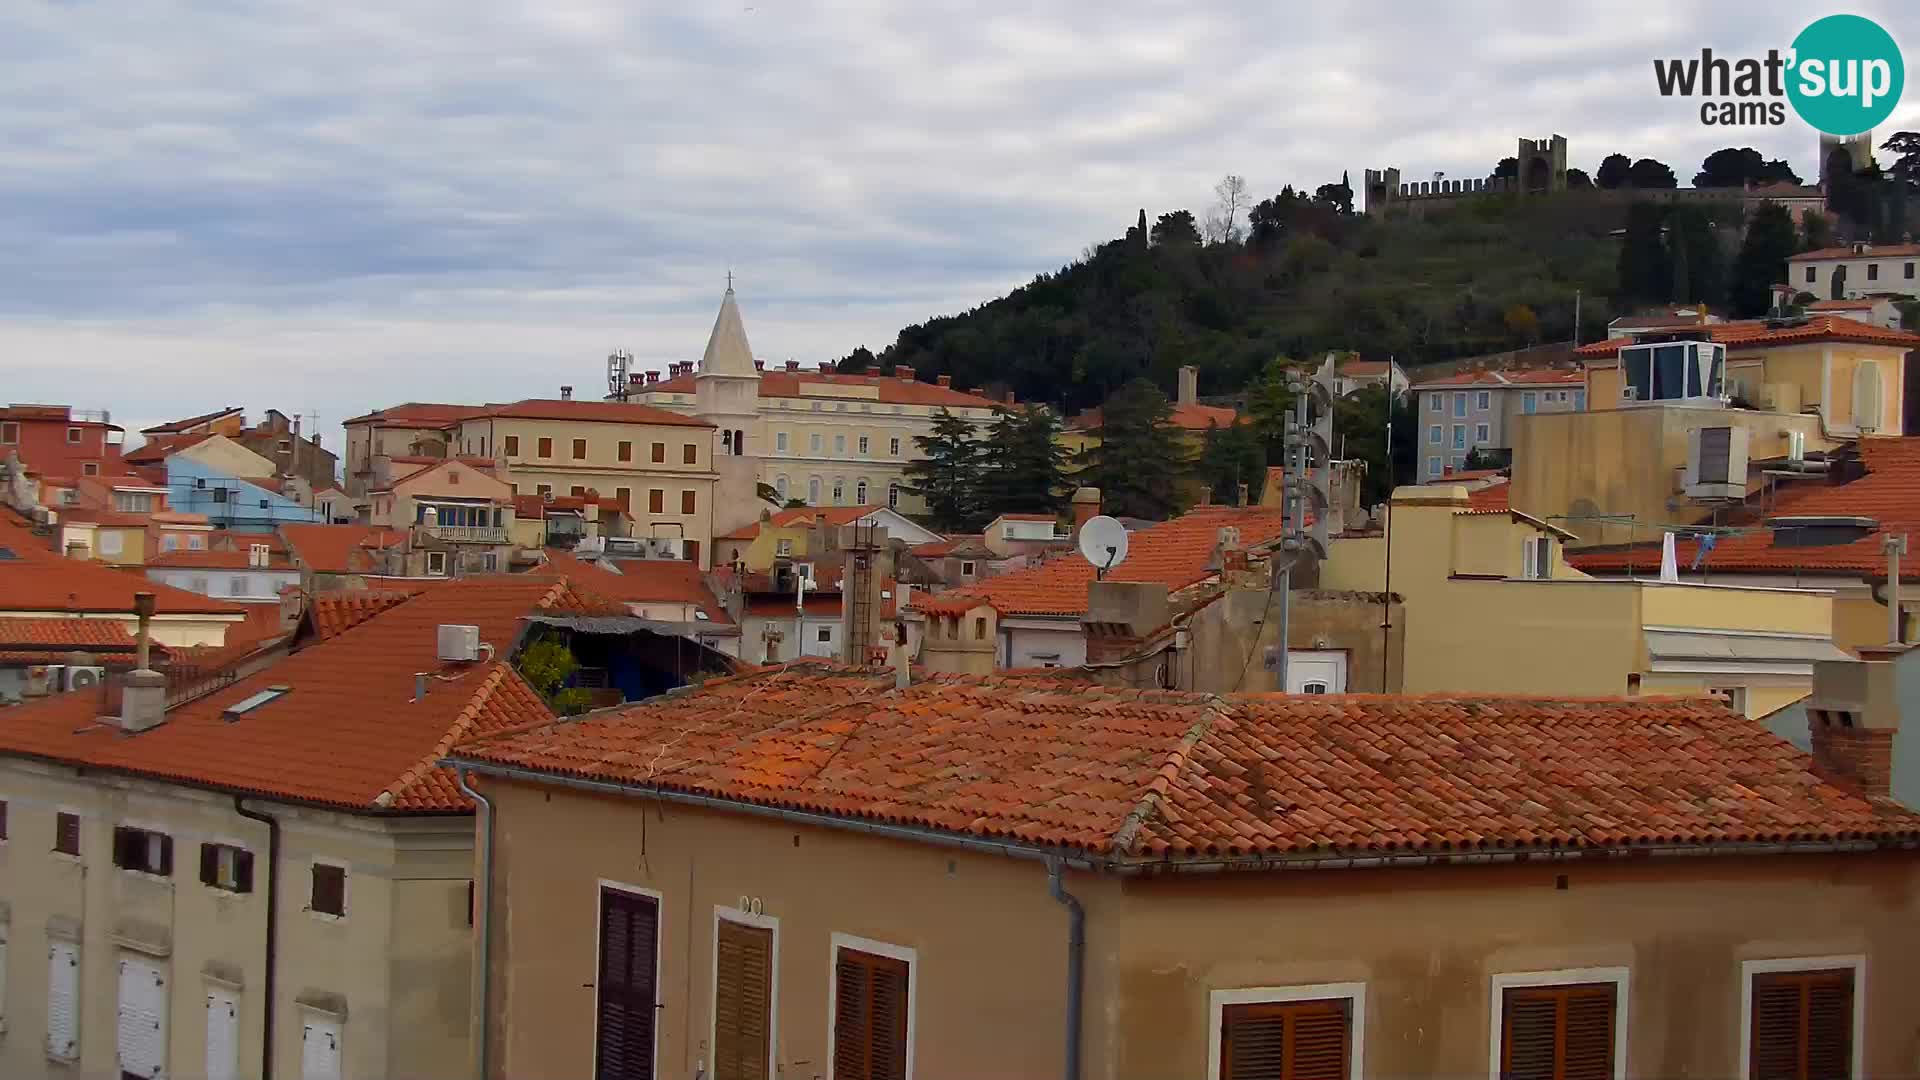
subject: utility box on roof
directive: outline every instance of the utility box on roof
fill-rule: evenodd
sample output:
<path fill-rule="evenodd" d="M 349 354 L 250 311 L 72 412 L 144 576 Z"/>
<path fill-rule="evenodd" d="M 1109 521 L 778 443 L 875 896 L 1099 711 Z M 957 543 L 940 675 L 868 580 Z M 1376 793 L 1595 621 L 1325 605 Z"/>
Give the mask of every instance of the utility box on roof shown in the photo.
<path fill-rule="evenodd" d="M 1749 429 L 1739 426 L 1713 426 L 1692 429 L 1688 433 L 1688 455 L 1684 476 L 1684 492 L 1690 499 L 1740 499 L 1746 496 Z"/>
<path fill-rule="evenodd" d="M 478 660 L 481 646 L 479 628 L 473 625 L 441 624 L 438 628 L 438 658 L 443 661 L 456 662 L 470 662 Z"/>

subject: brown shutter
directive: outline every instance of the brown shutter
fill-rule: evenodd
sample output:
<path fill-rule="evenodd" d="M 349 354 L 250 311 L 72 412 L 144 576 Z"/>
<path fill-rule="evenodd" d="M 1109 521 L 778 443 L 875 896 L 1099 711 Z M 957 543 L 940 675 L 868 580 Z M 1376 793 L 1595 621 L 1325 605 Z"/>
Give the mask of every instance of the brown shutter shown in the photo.
<path fill-rule="evenodd" d="M 200 859 L 199 880 L 204 885 L 214 886 L 218 884 L 218 865 L 219 847 L 213 844 L 203 843 L 200 847 Z"/>
<path fill-rule="evenodd" d="M 149 868 L 162 876 L 171 876 L 173 872 L 173 838 L 168 834 L 160 834 L 160 865 L 156 868 Z"/>
<path fill-rule="evenodd" d="M 715 1004 L 714 1080 L 768 1080 L 768 1064 L 770 1055 L 772 930 L 723 920 L 718 924 Z"/>
<path fill-rule="evenodd" d="M 604 887 L 601 891 L 601 937 L 597 987 L 596 1080 L 652 1080 L 656 1015 L 658 903 L 652 898 Z"/>
<path fill-rule="evenodd" d="M 1753 977 L 1750 1024 L 1750 1077 L 1760 1080 L 1841 1080 L 1851 1075 L 1853 1052 L 1853 973 L 1847 970 L 1773 972 Z"/>
<path fill-rule="evenodd" d="M 1256 1003 L 1226 1006 L 1222 1012 L 1221 1057 L 1223 1080 L 1346 1080 L 1349 1074 L 1350 1025 L 1349 1002 L 1344 999 L 1274 1003 Z"/>
<path fill-rule="evenodd" d="M 834 1028 L 835 1042 L 833 1069 L 834 1080 L 904 1080 L 908 1039 L 907 1023 L 909 966 L 905 961 L 842 947 L 837 958 Z"/>
<path fill-rule="evenodd" d="M 252 852 L 242 849 L 236 849 L 234 855 L 234 892 L 249 893 L 253 891 L 253 869 L 254 857 Z"/>
<path fill-rule="evenodd" d="M 1582 984 L 1517 988 L 1505 991 L 1502 1003 L 1502 1080 L 1612 1080 L 1614 1059 L 1616 988 L 1613 984 Z"/>
<path fill-rule="evenodd" d="M 56 827 L 55 850 L 72 855 L 80 855 L 80 823 L 77 815 L 61 813 L 56 817 Z"/>

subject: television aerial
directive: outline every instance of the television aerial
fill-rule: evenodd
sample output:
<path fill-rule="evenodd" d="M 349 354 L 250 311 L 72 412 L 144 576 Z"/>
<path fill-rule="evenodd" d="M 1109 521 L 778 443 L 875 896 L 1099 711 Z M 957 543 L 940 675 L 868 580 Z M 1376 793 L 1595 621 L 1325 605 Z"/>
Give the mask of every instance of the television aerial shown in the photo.
<path fill-rule="evenodd" d="M 1125 561 L 1128 551 L 1128 534 L 1124 525 L 1112 516 L 1100 515 L 1087 520 L 1081 528 L 1078 539 L 1079 552 L 1096 568 L 1098 578 L 1104 578 L 1105 573 Z"/>

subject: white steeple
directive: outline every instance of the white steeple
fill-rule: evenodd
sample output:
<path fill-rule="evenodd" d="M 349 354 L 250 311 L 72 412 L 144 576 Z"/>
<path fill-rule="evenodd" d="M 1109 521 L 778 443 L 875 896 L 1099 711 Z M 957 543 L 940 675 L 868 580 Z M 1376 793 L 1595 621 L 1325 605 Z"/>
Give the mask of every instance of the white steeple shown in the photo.
<path fill-rule="evenodd" d="M 699 375 L 709 375 L 756 377 L 757 373 L 752 353 L 738 308 L 732 283 L 732 275 L 729 271 L 727 288 L 698 371 Z"/>

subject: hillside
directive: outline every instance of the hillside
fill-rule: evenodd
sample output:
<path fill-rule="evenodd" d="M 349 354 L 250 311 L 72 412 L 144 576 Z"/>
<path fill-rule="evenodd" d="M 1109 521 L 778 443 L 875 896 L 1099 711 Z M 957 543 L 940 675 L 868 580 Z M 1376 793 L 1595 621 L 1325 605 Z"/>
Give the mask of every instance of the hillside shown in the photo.
<path fill-rule="evenodd" d="M 1613 309 L 1618 241 L 1608 235 L 1624 222 L 1624 204 L 1568 193 L 1550 199 L 1495 196 L 1422 220 L 1368 218 L 1290 191 L 1253 209 L 1246 239 L 1203 243 L 1185 210 L 1163 215 L 1143 234 L 1139 226 L 1092 249 L 1088 256 L 970 311 L 907 327 L 877 357 L 861 348 L 841 362 L 845 370 L 908 364 L 924 376 L 949 373 L 961 385 L 1013 390 L 1022 398 L 1077 409 L 1096 404 L 1126 381 L 1143 373 L 1170 392 L 1181 364 L 1200 366 L 1202 394 L 1236 392 L 1275 356 L 1307 357 L 1328 349 L 1357 350 L 1369 358 L 1393 355 L 1412 365 L 1571 337 L 1575 289 L 1582 290 L 1583 340 L 1601 336 Z"/>

